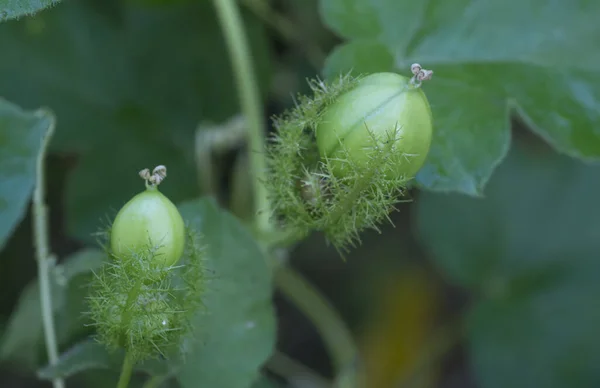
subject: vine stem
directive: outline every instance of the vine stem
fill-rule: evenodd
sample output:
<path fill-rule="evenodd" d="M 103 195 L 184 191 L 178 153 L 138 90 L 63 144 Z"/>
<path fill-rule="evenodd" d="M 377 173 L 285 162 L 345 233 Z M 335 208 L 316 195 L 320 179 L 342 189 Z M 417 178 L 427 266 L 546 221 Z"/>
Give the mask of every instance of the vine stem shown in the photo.
<path fill-rule="evenodd" d="M 256 215 L 255 225 L 260 234 L 269 233 L 273 229 L 270 220 L 271 210 L 267 190 L 265 186 L 267 165 L 265 150 L 264 122 L 259 94 L 255 79 L 248 43 L 243 30 L 243 23 L 235 0 L 213 0 L 230 55 L 235 74 L 242 111 L 247 121 L 249 129 L 249 148 L 250 168 L 254 176 L 253 186 Z M 358 353 L 351 336 L 342 320 L 316 290 L 298 274 L 285 266 L 281 266 L 275 270 L 275 281 L 280 289 L 309 317 L 326 343 L 338 370 L 343 370 L 354 360 Z"/>
<path fill-rule="evenodd" d="M 276 350 L 275 352 L 267 362 L 266 367 L 274 373 L 285 378 L 289 381 L 295 379 L 300 379 L 309 386 L 313 388 L 332 388 L 332 384 L 324 378 L 309 368 L 281 352 Z"/>
<path fill-rule="evenodd" d="M 268 26 L 275 30 L 278 34 L 292 44 L 296 44 L 306 51 L 309 62 L 316 68 L 321 68 L 326 56 L 318 45 L 308 41 L 302 33 L 293 22 L 271 8 L 268 0 L 242 0 L 241 2 L 256 15 Z"/>
<path fill-rule="evenodd" d="M 145 382 L 142 388 L 157 388 L 166 380 L 168 376 L 160 375 L 156 376 L 154 376 Z"/>
<path fill-rule="evenodd" d="M 58 347 L 56 337 L 52 303 L 50 279 L 50 270 L 53 264 L 53 259 L 50 254 L 48 231 L 48 211 L 45 201 L 45 166 L 44 162 L 48 145 L 53 135 L 55 122 L 53 117 L 47 132 L 43 140 L 36 164 L 36 184 L 33 197 L 33 213 L 34 219 L 33 232 L 35 240 L 35 249 L 38 268 L 39 288 L 45 341 L 49 363 L 51 365 L 58 363 Z M 64 382 L 60 377 L 53 380 L 53 388 L 64 388 Z"/>
<path fill-rule="evenodd" d="M 275 269 L 275 275 L 274 279 L 277 286 L 312 322 L 323 339 L 327 347 L 336 369 L 338 373 L 346 369 L 357 357 L 358 351 L 351 334 L 341 318 L 334 309 L 320 294 L 313 286 L 298 273 L 292 269 L 286 266 L 281 266 Z"/>
<path fill-rule="evenodd" d="M 139 279 L 130 290 L 128 293 L 124 311 L 121 315 L 121 320 L 126 327 L 129 327 L 132 317 L 133 311 L 131 307 L 139 295 L 143 280 Z M 118 383 L 117 388 L 125 388 L 128 386 L 132 373 L 135 362 L 134 358 L 132 356 L 131 352 L 127 352 L 124 359 L 119 380 Z"/>
<path fill-rule="evenodd" d="M 256 214 L 255 221 L 258 230 L 267 231 L 271 229 L 270 216 L 271 212 L 267 189 L 265 185 L 267 164 L 265 154 L 265 137 L 264 133 L 265 125 L 262 113 L 261 100 L 255 78 L 248 42 L 243 31 L 243 22 L 237 4 L 235 0 L 212 0 L 226 41 L 235 75 L 242 111 L 247 121 L 249 129 L 249 149 L 250 167 L 255 179 L 253 181 L 254 197 Z"/>
<path fill-rule="evenodd" d="M 134 365 L 134 361 L 129 352 L 125 356 L 123 363 L 119 380 L 116 388 L 127 388 L 131 377 Z"/>

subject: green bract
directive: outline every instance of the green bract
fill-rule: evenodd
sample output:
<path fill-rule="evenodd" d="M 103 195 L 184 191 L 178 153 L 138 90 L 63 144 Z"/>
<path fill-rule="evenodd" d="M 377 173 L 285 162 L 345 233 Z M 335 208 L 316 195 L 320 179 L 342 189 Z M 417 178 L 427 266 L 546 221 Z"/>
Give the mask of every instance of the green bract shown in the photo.
<path fill-rule="evenodd" d="M 273 208 L 273 219 L 291 235 L 297 236 L 320 230 L 339 251 L 347 251 L 348 247 L 360 242 L 360 232 L 366 229 L 379 230 L 379 225 L 389 219 L 389 214 L 402 199 L 410 182 L 423 165 L 428 154 L 432 137 L 432 114 L 427 98 L 421 88 L 422 82 L 432 78 L 433 71 L 424 69 L 416 63 L 411 66 L 412 79 L 393 73 L 378 73 L 366 75 L 341 74 L 327 82 L 318 79 L 310 81 L 312 96 L 301 95 L 296 98 L 294 107 L 273 119 L 275 131 L 267 147 L 269 175 L 265 182 Z"/>
<path fill-rule="evenodd" d="M 206 285 L 205 269 L 203 265 L 204 250 L 199 233 L 185 225 L 182 216 L 172 202 L 158 190 L 158 186 L 167 176 L 166 166 L 159 165 L 151 172 L 147 168 L 138 173 L 145 180 L 146 190 L 138 194 L 123 206 L 117 215 L 111 228 L 100 235 L 105 238 L 101 241 L 108 254 L 114 258 L 94 274 L 89 301 L 89 313 L 95 325 L 97 340 L 112 350 L 123 348 L 134 362 L 159 357 L 168 357 L 185 353 L 185 338 L 192 330 L 190 320 L 201 307 Z"/>
<path fill-rule="evenodd" d="M 110 242 L 113 255 L 118 258 L 123 258 L 146 253 L 149 249 L 153 251 L 152 257 L 153 263 L 159 266 L 169 267 L 177 263 L 182 256 L 185 246 L 185 227 L 183 219 L 175 205 L 154 186 L 150 186 L 143 192 L 138 194 L 125 204 L 116 217 L 112 225 Z"/>
<path fill-rule="evenodd" d="M 365 77 L 358 81 L 356 86 L 339 96 L 334 103 L 327 107 L 316 129 L 317 145 L 321 156 L 329 158 L 333 173 L 347 175 L 352 163 L 359 168 L 365 166 L 372 156 L 373 146 L 375 142 L 381 146 L 390 141 L 395 143 L 391 149 L 391 157 L 397 161 L 394 167 L 386 170 L 386 175 L 391 178 L 402 176 L 413 178 L 424 163 L 430 147 L 432 132 L 432 113 L 427 99 L 421 88 L 413 86 L 409 78 L 393 73 L 376 73 Z"/>

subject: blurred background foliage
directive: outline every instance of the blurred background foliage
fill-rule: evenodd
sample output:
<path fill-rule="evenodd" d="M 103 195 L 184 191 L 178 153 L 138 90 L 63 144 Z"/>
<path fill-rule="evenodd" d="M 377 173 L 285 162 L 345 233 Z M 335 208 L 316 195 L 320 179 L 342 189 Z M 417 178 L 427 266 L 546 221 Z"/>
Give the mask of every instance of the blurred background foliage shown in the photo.
<path fill-rule="evenodd" d="M 600 209 L 597 204 L 600 192 L 600 72 L 600 3 L 594 1 L 504 0 L 477 1 L 455 0 L 239 0 L 267 118 L 293 105 L 295 94 L 308 92 L 306 78 L 335 76 L 339 72 L 397 71 L 406 75 L 412 61 L 434 70 L 434 79 L 423 86 L 432 104 L 436 133 L 428 162 L 419 175 L 409 203 L 401 204 L 392 217 L 395 226 L 364 234 L 363 243 L 344 260 L 318 235 L 311 236 L 291 251 L 290 263 L 322 290 L 350 326 L 361 351 L 370 387 L 469 388 L 531 387 L 582 388 L 600 387 L 600 257 Z M 37 3 L 0 0 L 0 69 L 0 128 L 0 246 L 0 320 L 3 387 L 48 386 L 34 375 L 45 364 L 28 205 L 37 143 L 49 118 L 29 112 L 47 106 L 58 120 L 47 164 L 52 249 L 59 263 L 53 286 L 61 350 L 67 350 L 91 332 L 79 319 L 89 270 L 100 263 L 92 234 L 141 188 L 136 171 L 161 163 L 170 169 L 163 192 L 192 215 L 202 214 L 215 223 L 203 227 L 221 241 L 221 257 L 261 256 L 245 232 L 210 203 L 196 200 L 206 190 L 198 176 L 196 131 L 219 126 L 240 112 L 230 61 L 210 0 L 66 0 L 29 17 L 14 18 L 29 12 L 13 5 Z M 253 387 L 318 387 L 284 353 L 326 377 L 332 377 L 332 364 L 313 325 L 285 298 L 275 291 L 276 332 L 267 313 L 253 311 L 255 301 L 243 297 L 256 292 L 258 302 L 269 299 L 268 286 L 256 266 L 241 260 L 216 266 L 228 279 L 225 296 L 210 301 L 231 323 L 255 315 L 265 329 L 254 337 L 231 340 L 226 347 L 205 341 L 212 353 L 197 362 L 211 370 L 182 372 L 181 385 L 221 388 L 216 381 L 236 387 L 266 360 L 273 341 L 279 351 L 262 368 L 264 375 Z M 231 177 L 245 156 L 242 148 L 221 157 L 219 203 L 230 201 Z M 91 369 L 76 375 L 73 386 L 102 387 L 114 384 L 116 374 Z M 216 319 L 208 325 L 225 338 L 238 329 Z"/>

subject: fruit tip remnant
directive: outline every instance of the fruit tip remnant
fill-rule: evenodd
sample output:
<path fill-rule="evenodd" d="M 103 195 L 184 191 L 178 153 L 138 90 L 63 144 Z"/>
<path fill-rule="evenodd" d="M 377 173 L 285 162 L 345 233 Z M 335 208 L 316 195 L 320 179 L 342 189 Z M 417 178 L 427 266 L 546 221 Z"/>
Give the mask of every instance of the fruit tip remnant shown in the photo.
<path fill-rule="evenodd" d="M 433 75 L 433 70 L 423 69 L 421 65 L 417 63 L 411 64 L 411 72 L 414 74 L 410 81 L 411 84 L 416 87 L 420 87 L 423 81 L 430 80 Z"/>
<path fill-rule="evenodd" d="M 162 165 L 158 165 L 160 166 L 156 166 L 151 175 L 149 169 L 145 168 L 139 172 L 140 177 L 146 181 L 146 185 L 150 184 L 150 186 L 157 186 L 165 179 L 167 175 L 167 171 L 166 166 Z"/>

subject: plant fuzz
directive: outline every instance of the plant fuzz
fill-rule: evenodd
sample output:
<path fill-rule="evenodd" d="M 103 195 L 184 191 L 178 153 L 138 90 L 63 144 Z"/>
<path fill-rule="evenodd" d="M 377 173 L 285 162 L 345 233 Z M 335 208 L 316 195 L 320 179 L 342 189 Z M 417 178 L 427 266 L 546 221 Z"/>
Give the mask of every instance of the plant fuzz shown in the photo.
<path fill-rule="evenodd" d="M 316 134 L 328 107 L 332 106 L 341 96 L 355 88 L 364 77 L 345 74 L 330 83 L 317 80 L 308 81 L 313 93 L 312 97 L 300 96 L 294 108 L 273 119 L 275 131 L 267 146 L 269 175 L 266 182 L 273 208 L 273 217 L 284 228 L 303 235 L 315 230 L 324 233 L 328 241 L 342 253 L 360 242 L 359 233 L 367 228 L 379 231 L 378 225 L 386 220 L 391 222 L 388 215 L 400 201 L 412 176 L 397 172 L 399 166 L 406 166 L 411 156 L 397 151 L 403 129 L 398 126 L 387 128 L 384 135 L 377 136 L 364 124 L 368 133 L 360 151 L 365 156 L 361 163 L 356 163 L 351 153 L 357 151 L 348 149 L 344 139 L 336 138 L 339 143 L 338 151 L 334 158 L 321 155 L 316 144 Z M 420 84 L 410 84 L 409 88 L 419 88 Z M 344 166 L 341 174 L 339 166 Z"/>
<path fill-rule="evenodd" d="M 178 264 L 171 266 L 157 265 L 154 256 L 159 248 L 149 241 L 148 248 L 139 252 L 134 252 L 126 257 L 115 257 L 110 250 L 110 243 L 102 244 L 110 260 L 95 274 L 89 299 L 89 313 L 96 328 L 96 339 L 110 350 L 124 349 L 135 362 L 149 359 L 183 354 L 183 346 L 185 337 L 192 334 L 191 318 L 201 309 L 207 281 L 206 270 L 204 266 L 204 252 L 198 233 L 187 226 L 185 252 Z M 104 234 L 106 242 L 110 241 L 110 230 Z"/>

